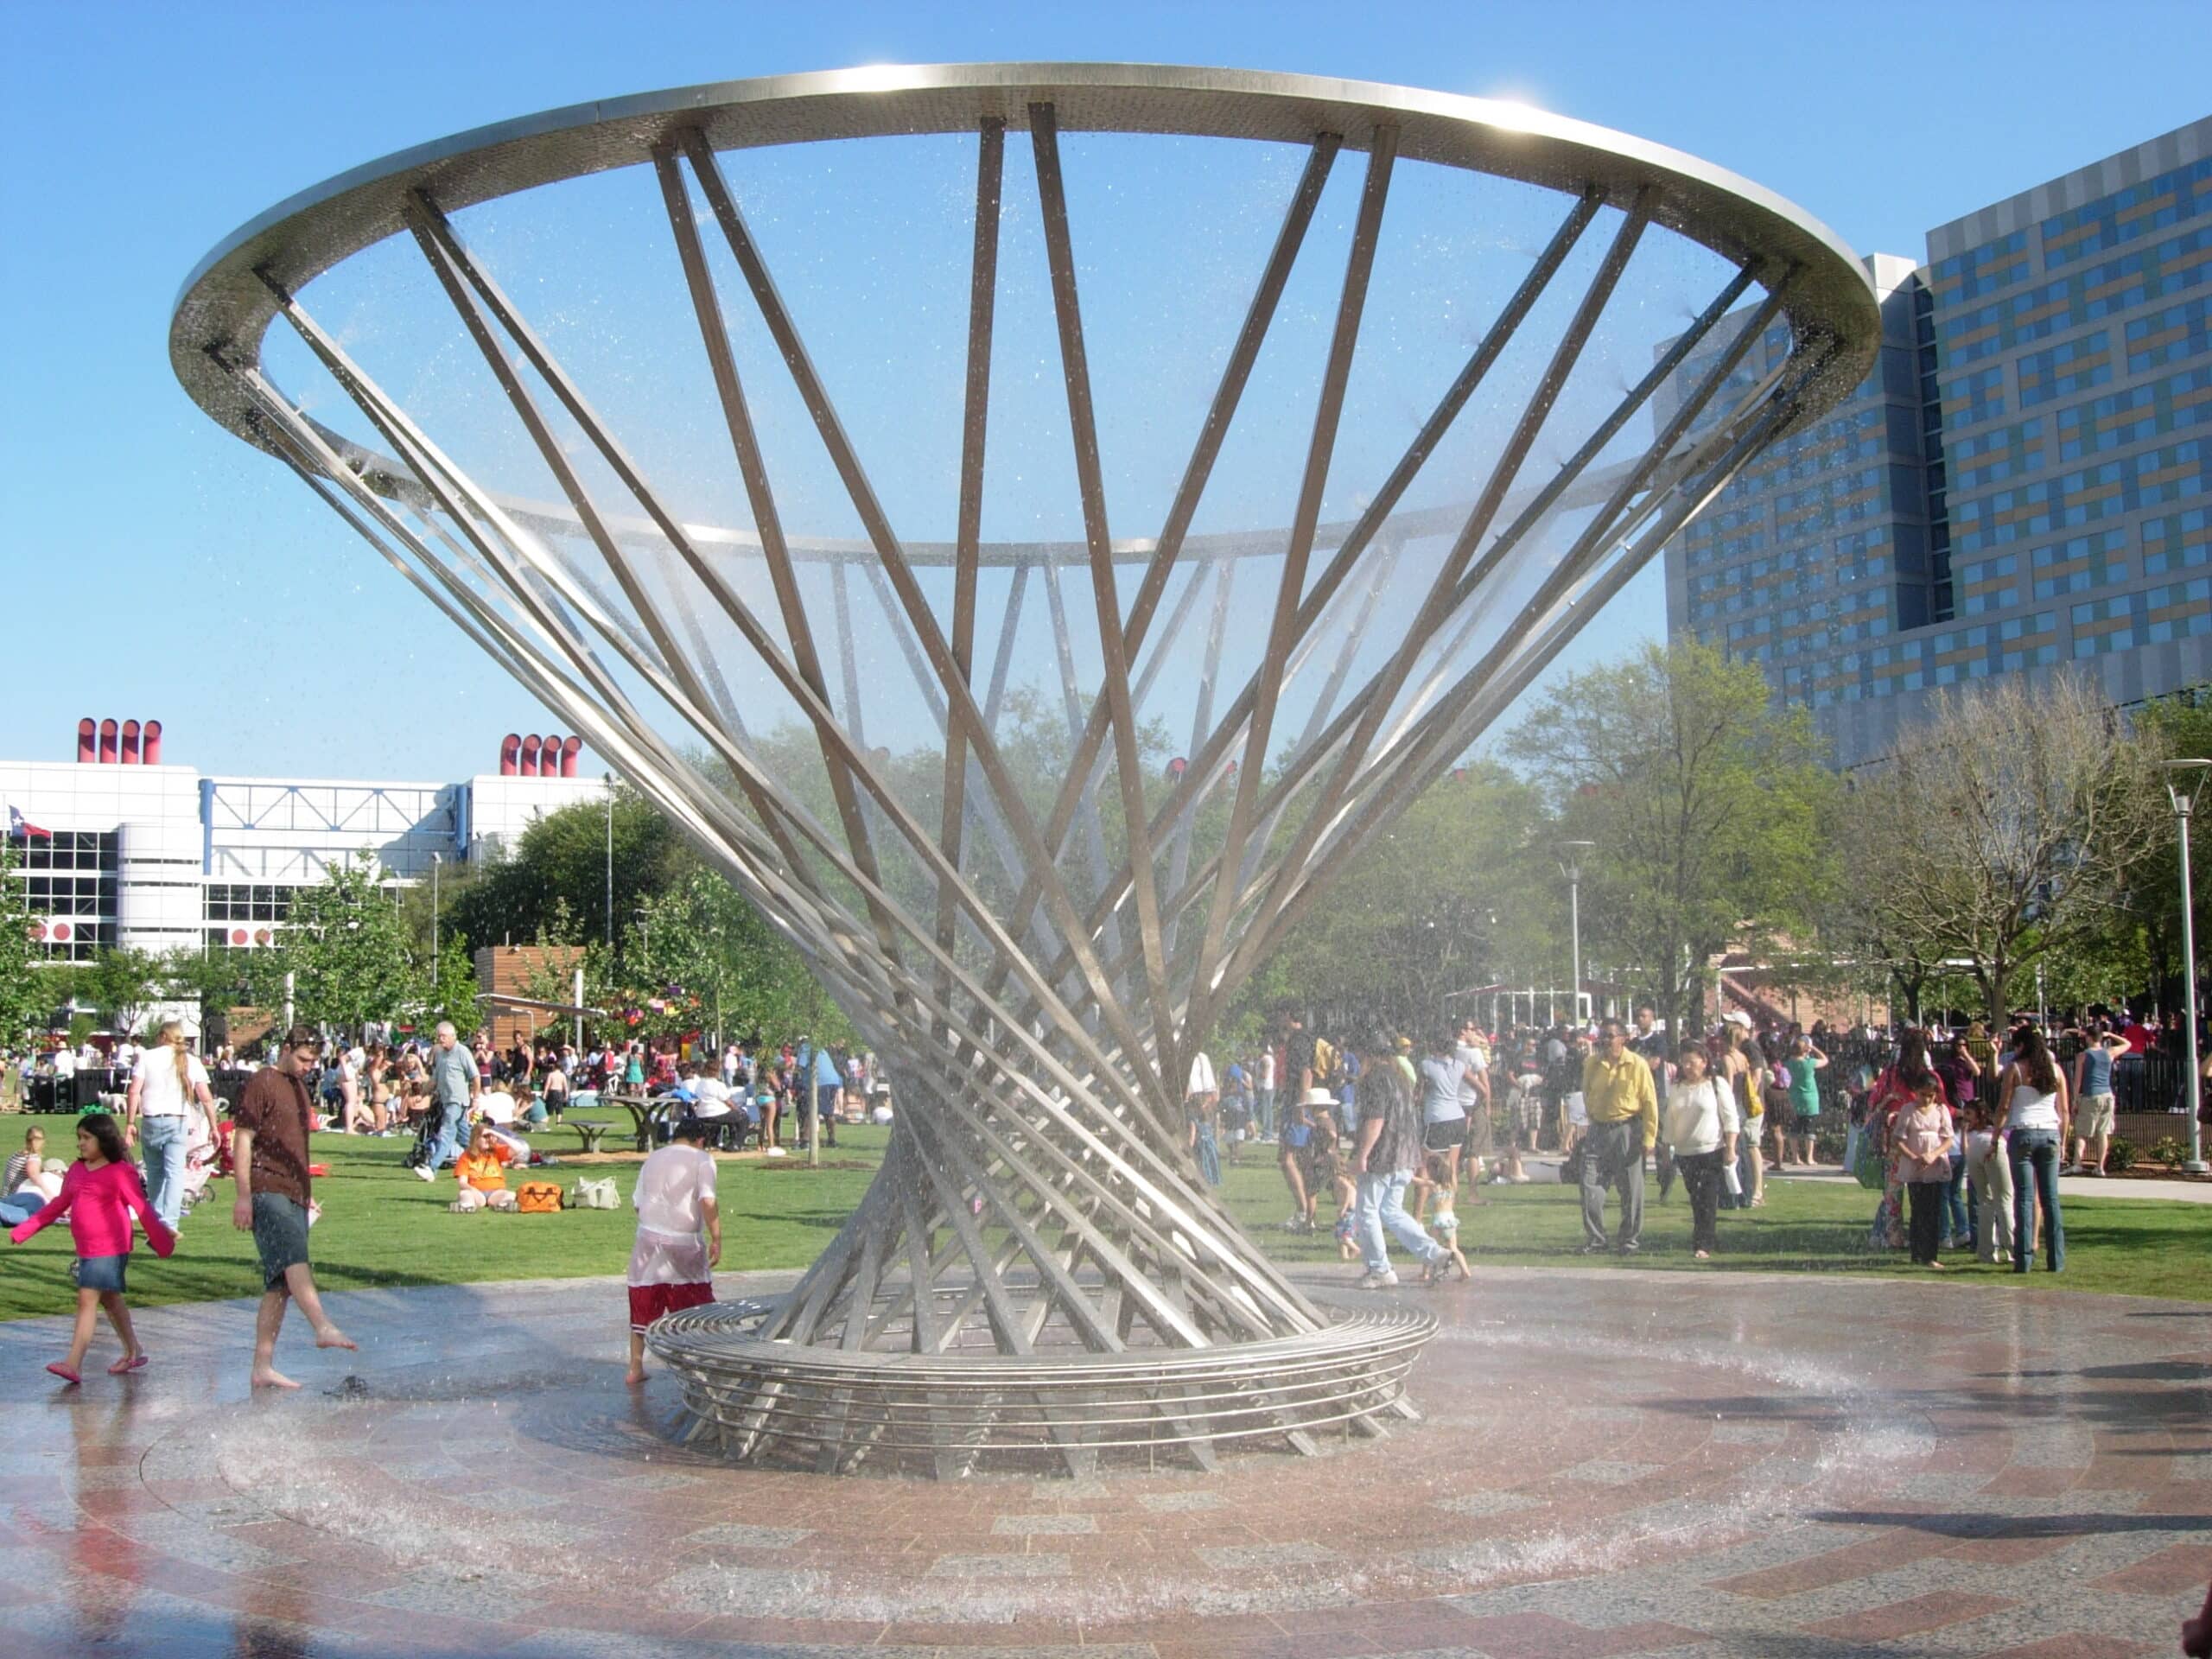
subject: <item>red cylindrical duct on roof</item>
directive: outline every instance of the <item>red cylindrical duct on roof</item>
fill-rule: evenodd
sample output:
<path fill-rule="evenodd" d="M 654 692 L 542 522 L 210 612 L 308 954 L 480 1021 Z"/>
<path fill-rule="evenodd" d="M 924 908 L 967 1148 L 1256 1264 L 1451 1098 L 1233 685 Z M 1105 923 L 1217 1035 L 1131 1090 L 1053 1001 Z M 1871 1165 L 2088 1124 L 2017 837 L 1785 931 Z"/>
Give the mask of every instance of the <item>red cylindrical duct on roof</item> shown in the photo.
<path fill-rule="evenodd" d="M 539 755 L 542 747 L 542 739 L 534 734 L 522 738 L 520 748 L 520 776 L 534 778 L 539 775 Z"/>
<path fill-rule="evenodd" d="M 136 719 L 127 719 L 122 724 L 120 730 L 120 762 L 125 765 L 137 765 L 140 763 L 140 724 Z"/>
<path fill-rule="evenodd" d="M 114 764 L 118 759 L 118 723 L 113 718 L 105 718 L 100 721 L 99 728 L 99 761 L 103 764 Z"/>
<path fill-rule="evenodd" d="M 572 779 L 577 776 L 578 758 L 582 745 L 580 737 L 572 734 L 565 737 L 561 744 L 559 775 L 565 779 Z"/>
<path fill-rule="evenodd" d="M 157 720 L 149 720 L 144 723 L 142 733 L 142 763 L 149 766 L 156 766 L 162 764 L 162 722 Z"/>
<path fill-rule="evenodd" d="M 91 717 L 85 717 L 77 723 L 77 761 L 80 764 L 92 764 L 96 758 L 96 723 Z"/>
<path fill-rule="evenodd" d="M 502 738 L 499 748 L 499 776 L 516 776 L 518 770 L 517 758 L 521 740 L 518 734 L 511 733 Z"/>

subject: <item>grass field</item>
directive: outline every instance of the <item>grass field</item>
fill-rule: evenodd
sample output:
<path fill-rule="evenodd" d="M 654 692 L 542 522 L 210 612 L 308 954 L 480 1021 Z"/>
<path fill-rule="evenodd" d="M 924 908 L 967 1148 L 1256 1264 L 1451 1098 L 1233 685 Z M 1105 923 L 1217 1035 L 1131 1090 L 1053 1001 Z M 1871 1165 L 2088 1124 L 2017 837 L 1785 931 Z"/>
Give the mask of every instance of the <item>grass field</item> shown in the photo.
<path fill-rule="evenodd" d="M 404 1141 L 316 1136 L 315 1153 L 333 1172 L 316 1186 L 325 1215 L 312 1234 L 317 1279 L 326 1290 L 620 1274 L 627 1260 L 635 1221 L 627 1204 L 635 1164 L 563 1165 L 543 1174 L 566 1186 L 579 1175 L 614 1175 L 624 1206 L 534 1217 L 448 1212 L 455 1188 L 449 1173 L 427 1185 L 400 1166 Z M 2018 1282 L 2071 1291 L 2121 1293 L 2212 1301 L 2212 1205 L 2101 1197 L 2067 1200 L 2068 1270 L 2024 1281 L 1955 1255 L 1946 1282 L 1992 1288 Z M 889 1140 L 887 1128 L 843 1128 L 832 1167 L 809 1171 L 801 1158 L 728 1162 L 721 1183 L 725 1269 L 796 1268 L 809 1263 L 858 1202 Z M 1934 1276 L 1864 1245 L 1874 1198 L 1852 1184 L 1770 1181 L 1769 1204 L 1758 1211 L 1723 1213 L 1718 1268 Z M 1483 1263 L 1614 1265 L 1625 1271 L 1705 1271 L 1688 1256 L 1689 1212 L 1680 1192 L 1662 1205 L 1648 1183 L 1643 1253 L 1631 1263 L 1583 1256 L 1575 1196 L 1554 1185 L 1484 1188 L 1486 1203 L 1461 1205 L 1462 1243 L 1478 1273 Z M 141 1245 L 132 1268 L 130 1300 L 138 1306 L 249 1295 L 258 1289 L 250 1236 L 230 1227 L 227 1183 L 187 1224 L 178 1255 L 163 1262 Z M 1230 1208 L 1268 1252 L 1286 1262 L 1318 1264 L 1338 1260 L 1332 1237 L 1289 1236 L 1278 1230 L 1289 1205 L 1273 1164 L 1258 1147 L 1227 1175 Z M 0 1259 L 0 1319 L 58 1313 L 70 1306 L 68 1230 L 62 1224 Z M 537 1143 L 556 1154 L 575 1138 L 556 1128 Z"/>

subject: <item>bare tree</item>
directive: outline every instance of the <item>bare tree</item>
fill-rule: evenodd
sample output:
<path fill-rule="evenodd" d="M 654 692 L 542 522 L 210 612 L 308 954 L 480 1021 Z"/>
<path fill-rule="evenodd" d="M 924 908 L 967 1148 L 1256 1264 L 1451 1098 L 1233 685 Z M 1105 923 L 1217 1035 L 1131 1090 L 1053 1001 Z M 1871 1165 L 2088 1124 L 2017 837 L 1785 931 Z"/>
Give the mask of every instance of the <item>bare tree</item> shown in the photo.
<path fill-rule="evenodd" d="M 1962 960 L 1982 991 L 1992 1022 L 2005 1019 L 2014 976 L 2094 926 L 2165 821 L 2156 737 L 2129 734 L 2113 709 L 2080 677 L 2063 674 L 2033 683 L 2018 677 L 1942 696 L 1924 720 L 1904 732 L 1891 757 L 1846 795 L 1840 837 L 1856 901 L 1896 957 L 1925 963 Z"/>

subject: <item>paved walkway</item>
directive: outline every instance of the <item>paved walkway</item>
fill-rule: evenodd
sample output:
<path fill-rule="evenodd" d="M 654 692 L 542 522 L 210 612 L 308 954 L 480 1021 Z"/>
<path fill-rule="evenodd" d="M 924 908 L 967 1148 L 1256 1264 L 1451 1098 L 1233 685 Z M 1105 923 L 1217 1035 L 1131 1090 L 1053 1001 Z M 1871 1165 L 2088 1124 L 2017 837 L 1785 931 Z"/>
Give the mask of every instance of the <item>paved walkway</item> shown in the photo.
<path fill-rule="evenodd" d="M 840 1478 L 733 1468 L 677 1447 L 669 1380 L 632 1394 L 619 1382 L 621 1288 L 604 1281 L 344 1294 L 332 1306 L 365 1346 L 358 1357 L 288 1346 L 279 1358 L 309 1387 L 291 1397 L 245 1397 L 250 1304 L 201 1304 L 142 1316 L 156 1363 L 137 1376 L 52 1388 L 37 1368 L 60 1347 L 59 1320 L 0 1325 L 0 1652 L 287 1656 L 445 1654 L 538 1659 L 1077 1653 L 1128 1659 L 1320 1659 L 1394 1653 L 1466 1657 L 2007 1655 L 2027 1659 L 2169 1654 L 2212 1564 L 2212 1307 L 1995 1287 L 1966 1298 L 1942 1286 L 1770 1274 L 1697 1276 L 1501 1269 L 1431 1298 L 1445 1325 L 1414 1377 L 1427 1420 L 1379 1443 L 1331 1443 L 1319 1461 L 1255 1453 L 1210 1477 L 1168 1467 L 1085 1480 Z M 772 1282 L 727 1277 L 726 1295 Z"/>

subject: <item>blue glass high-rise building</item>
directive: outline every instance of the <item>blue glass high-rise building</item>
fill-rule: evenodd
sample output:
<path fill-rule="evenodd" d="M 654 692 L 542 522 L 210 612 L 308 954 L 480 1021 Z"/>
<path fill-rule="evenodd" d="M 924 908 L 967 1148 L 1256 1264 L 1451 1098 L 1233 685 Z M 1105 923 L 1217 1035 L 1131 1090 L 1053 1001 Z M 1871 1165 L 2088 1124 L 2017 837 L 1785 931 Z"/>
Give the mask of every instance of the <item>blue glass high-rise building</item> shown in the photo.
<path fill-rule="evenodd" d="M 1867 261 L 1885 313 L 1885 344 L 1875 370 L 1851 400 L 1759 457 L 1666 552 L 1669 626 L 1762 664 L 1780 698 L 1808 708 L 1844 766 L 1878 756 L 1939 688 L 1989 676 L 2077 664 L 2125 704 L 2212 677 L 2212 121 L 2209 118 L 1932 230 L 1924 264 L 1880 254 Z M 1754 376 L 1787 349 L 1779 335 L 1753 346 L 1741 372 Z"/>

